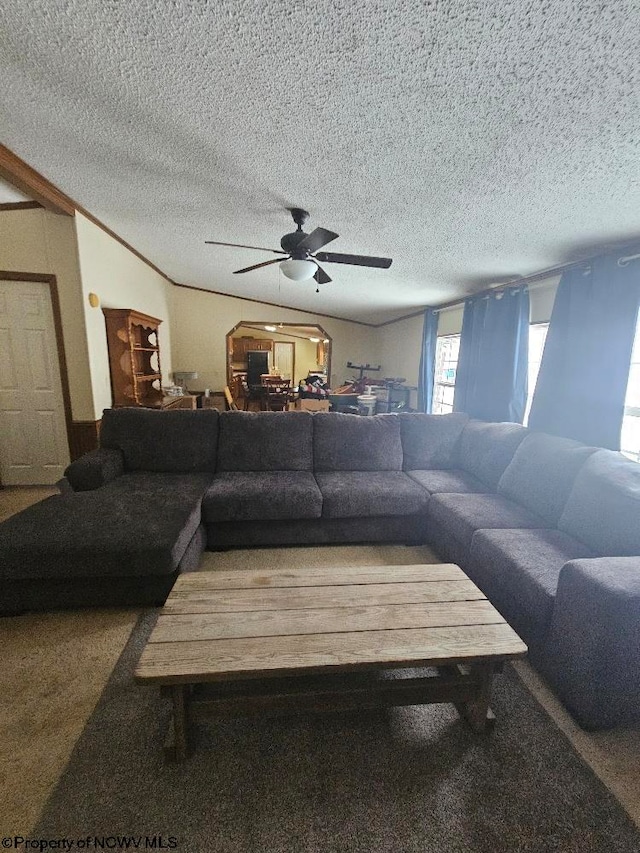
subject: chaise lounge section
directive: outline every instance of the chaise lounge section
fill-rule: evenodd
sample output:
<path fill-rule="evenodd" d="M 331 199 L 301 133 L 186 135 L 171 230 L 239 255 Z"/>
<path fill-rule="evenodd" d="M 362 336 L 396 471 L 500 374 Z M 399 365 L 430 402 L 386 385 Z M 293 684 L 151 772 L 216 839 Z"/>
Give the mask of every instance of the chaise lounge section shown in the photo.
<path fill-rule="evenodd" d="M 463 414 L 436 416 L 411 413 L 368 417 L 329 413 L 161 412 L 136 408 L 105 411 L 100 449 L 73 463 L 66 472 L 73 491 L 35 505 L 0 525 L 0 589 L 3 613 L 68 606 L 119 604 L 161 604 L 179 572 L 196 567 L 203 549 L 334 542 L 427 542 L 445 559 L 458 563 L 528 643 L 532 660 L 585 728 L 605 727 L 638 719 L 640 707 L 640 467 L 618 454 L 528 430 L 517 424 L 492 424 L 470 420 Z"/>

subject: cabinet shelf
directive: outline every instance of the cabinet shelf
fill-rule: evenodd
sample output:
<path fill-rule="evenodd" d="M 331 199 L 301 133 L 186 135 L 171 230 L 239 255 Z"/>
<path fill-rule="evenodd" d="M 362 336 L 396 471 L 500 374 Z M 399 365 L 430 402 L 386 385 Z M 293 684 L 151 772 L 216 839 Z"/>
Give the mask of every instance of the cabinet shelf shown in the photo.
<path fill-rule="evenodd" d="M 114 407 L 132 406 L 160 408 L 162 404 L 160 354 L 158 340 L 158 327 L 162 321 L 131 309 L 115 309 L 103 308 L 106 324 L 113 402 Z"/>

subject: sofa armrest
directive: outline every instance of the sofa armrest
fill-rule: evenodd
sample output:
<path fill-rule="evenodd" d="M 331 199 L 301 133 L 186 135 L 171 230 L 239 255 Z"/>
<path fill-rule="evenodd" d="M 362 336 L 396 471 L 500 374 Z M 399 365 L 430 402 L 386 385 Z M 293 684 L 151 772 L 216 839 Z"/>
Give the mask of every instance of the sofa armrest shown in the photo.
<path fill-rule="evenodd" d="M 541 667 L 553 682 L 562 700 L 586 729 L 606 728 L 640 718 L 640 557 L 607 557 L 571 560 L 561 570 L 550 630 Z"/>
<path fill-rule="evenodd" d="M 124 459 L 121 450 L 106 448 L 99 448 L 85 454 L 70 464 L 64 472 L 66 477 L 74 491 L 85 491 L 97 489 L 124 473 Z"/>

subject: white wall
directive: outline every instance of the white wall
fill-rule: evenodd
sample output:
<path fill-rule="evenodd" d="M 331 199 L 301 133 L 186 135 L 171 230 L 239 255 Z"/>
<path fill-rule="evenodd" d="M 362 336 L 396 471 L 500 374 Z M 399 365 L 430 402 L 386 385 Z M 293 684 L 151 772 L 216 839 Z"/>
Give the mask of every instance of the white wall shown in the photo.
<path fill-rule="evenodd" d="M 418 382 L 418 377 L 423 329 L 423 314 L 381 327 L 377 330 L 379 334 L 382 370 L 377 376 L 405 378 L 407 385 L 416 386 Z M 417 405 L 417 392 L 412 391 L 410 405 L 415 409 Z"/>
<path fill-rule="evenodd" d="M 77 249 L 74 219 L 68 216 L 60 215 L 41 209 L 0 211 L 0 270 L 56 275 L 73 420 L 94 420 L 93 390 L 89 365 L 87 333 L 82 305 L 83 295 Z"/>
<path fill-rule="evenodd" d="M 105 321 L 101 308 L 132 308 L 162 320 L 159 332 L 160 356 L 163 384 L 169 384 L 172 367 L 172 350 L 170 309 L 172 284 L 124 246 L 78 212 L 75 217 L 84 311 L 94 403 L 94 415 L 96 419 L 101 417 L 103 409 L 112 405 Z M 88 295 L 91 291 L 100 298 L 100 307 L 92 308 L 89 304 Z"/>
<path fill-rule="evenodd" d="M 226 336 L 237 323 L 244 322 L 285 322 L 320 325 L 332 339 L 331 385 L 336 386 L 355 373 L 346 367 L 347 361 L 377 365 L 380 361 L 378 335 L 375 328 L 295 310 L 273 307 L 262 303 L 176 286 L 172 292 L 171 315 L 171 332 L 175 370 L 195 370 L 199 373 L 198 386 L 219 390 L 226 385 Z"/>

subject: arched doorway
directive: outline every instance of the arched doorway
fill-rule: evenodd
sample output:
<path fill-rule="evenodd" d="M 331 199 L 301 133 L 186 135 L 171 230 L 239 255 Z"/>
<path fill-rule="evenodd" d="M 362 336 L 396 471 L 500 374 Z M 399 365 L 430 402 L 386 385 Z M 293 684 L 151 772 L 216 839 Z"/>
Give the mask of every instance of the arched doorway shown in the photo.
<path fill-rule="evenodd" d="M 314 324 L 288 323 L 277 321 L 253 321 L 243 320 L 226 334 L 227 374 L 227 384 L 232 389 L 237 382 L 248 377 L 250 362 L 253 358 L 258 365 L 267 367 L 266 373 L 274 372 L 291 381 L 292 387 L 312 373 L 329 378 L 331 369 L 331 338 L 321 326 Z M 252 357 L 250 353 L 263 353 Z"/>

